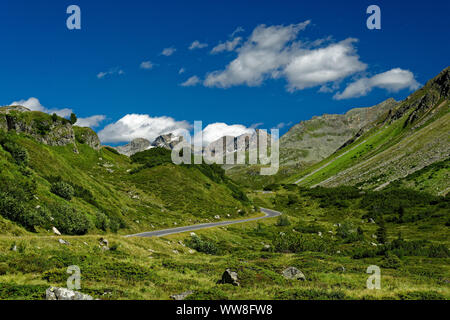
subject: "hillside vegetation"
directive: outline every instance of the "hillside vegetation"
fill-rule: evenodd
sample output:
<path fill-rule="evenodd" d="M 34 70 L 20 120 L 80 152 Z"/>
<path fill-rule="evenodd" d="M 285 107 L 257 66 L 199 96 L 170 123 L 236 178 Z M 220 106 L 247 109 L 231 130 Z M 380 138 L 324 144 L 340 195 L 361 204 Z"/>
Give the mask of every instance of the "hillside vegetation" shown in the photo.
<path fill-rule="evenodd" d="M 419 175 L 409 176 L 437 162 L 449 160 L 450 152 L 450 108 L 449 104 L 450 68 L 446 68 L 435 78 L 431 80 L 421 89 L 411 95 L 388 113 L 377 120 L 377 124 L 369 131 L 344 146 L 328 158 L 286 179 L 286 182 L 298 182 L 302 185 L 309 186 L 325 186 L 354 185 L 362 188 L 381 189 L 387 186 L 394 181 L 411 181 L 415 177 L 419 180 Z M 445 178 L 445 167 L 441 166 L 437 175 L 428 175 L 429 179 L 438 179 L 434 182 L 430 181 L 426 184 L 418 182 L 408 183 L 409 187 L 428 191 L 435 194 L 446 194 L 450 188 L 449 180 Z M 423 170 L 433 170 L 433 166 Z"/>
<path fill-rule="evenodd" d="M 176 166 L 170 162 L 170 151 L 160 148 L 156 148 L 130 159 L 117 153 L 114 149 L 108 148 L 95 149 L 91 147 L 93 134 L 92 129 L 73 127 L 69 125 L 70 132 L 74 132 L 74 140 L 66 145 L 56 146 L 48 145 L 38 141 L 33 136 L 13 130 L 6 131 L 0 130 L 0 214 L 3 218 L 13 222 L 4 222 L 1 233 L 46 232 L 54 226 L 62 233 L 75 234 L 106 232 L 130 233 L 160 228 L 211 221 L 215 215 L 236 217 L 252 211 L 251 205 L 243 192 L 230 180 L 224 176 L 224 172 L 219 166 Z M 52 116 L 36 112 L 22 112 L 20 116 L 31 120 L 35 114 L 38 119 Z M 65 120 L 58 119 L 61 123 Z"/>

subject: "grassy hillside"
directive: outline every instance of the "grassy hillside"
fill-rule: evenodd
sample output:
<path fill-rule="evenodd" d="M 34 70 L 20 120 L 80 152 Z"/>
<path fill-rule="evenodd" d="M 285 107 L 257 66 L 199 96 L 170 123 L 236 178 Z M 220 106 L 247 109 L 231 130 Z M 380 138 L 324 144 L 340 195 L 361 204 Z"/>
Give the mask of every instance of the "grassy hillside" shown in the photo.
<path fill-rule="evenodd" d="M 212 221 L 215 215 L 219 215 L 223 218 L 228 214 L 232 217 L 237 215 L 237 211 L 242 209 L 240 215 L 251 212 L 251 204 L 237 186 L 224 176 L 222 168 L 206 166 L 177 166 L 168 161 L 151 166 L 132 161 L 108 148 L 95 150 L 78 138 L 76 145 L 56 146 L 45 145 L 26 135 L 0 131 L 0 212 L 3 217 L 16 223 L 14 227 L 9 223 L 0 229 L 1 233 L 14 233 L 17 228 L 22 228 L 30 232 L 46 232 L 53 226 L 68 234 L 80 234 L 96 232 L 110 232 L 129 233 L 192 223 Z M 75 133 L 86 131 L 75 129 Z"/>
<path fill-rule="evenodd" d="M 434 79 L 429 81 L 426 86 L 414 93 L 389 113 L 378 120 L 378 124 L 371 130 L 324 160 L 285 180 L 287 182 L 298 182 L 302 185 L 311 186 L 320 185 L 324 186 L 355 185 L 365 188 L 383 188 L 393 181 L 403 179 L 417 171 L 439 161 L 443 161 L 450 156 L 450 112 L 448 87 L 449 79 L 449 69 L 447 68 Z M 435 185 L 439 185 L 436 190 L 427 189 L 435 194 L 449 189 L 449 182 L 439 178 L 443 175 L 436 175 Z M 414 188 L 419 184 L 414 183 L 409 185 Z"/>

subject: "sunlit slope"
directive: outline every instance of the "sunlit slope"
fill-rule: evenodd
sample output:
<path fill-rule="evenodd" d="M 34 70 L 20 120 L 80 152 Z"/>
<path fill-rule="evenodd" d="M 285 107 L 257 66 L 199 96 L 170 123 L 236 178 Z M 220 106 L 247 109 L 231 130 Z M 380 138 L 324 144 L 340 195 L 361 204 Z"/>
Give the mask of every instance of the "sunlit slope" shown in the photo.
<path fill-rule="evenodd" d="M 371 130 L 326 159 L 302 172 L 285 180 L 287 182 L 310 186 L 320 185 L 324 186 L 355 185 L 365 188 L 383 188 L 398 179 L 404 178 L 413 173 L 436 162 L 446 160 L 450 154 L 449 69 L 447 68 L 435 78 L 431 80 L 421 89 L 411 95 L 388 114 L 379 119 L 377 125 Z M 448 189 L 448 182 L 441 178 L 438 192 Z"/>

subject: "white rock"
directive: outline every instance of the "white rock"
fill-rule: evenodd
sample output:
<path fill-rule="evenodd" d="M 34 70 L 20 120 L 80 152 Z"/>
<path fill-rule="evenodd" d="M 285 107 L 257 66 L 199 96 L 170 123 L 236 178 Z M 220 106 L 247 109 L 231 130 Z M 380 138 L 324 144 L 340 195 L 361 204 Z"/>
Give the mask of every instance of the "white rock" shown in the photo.
<path fill-rule="evenodd" d="M 66 241 L 62 239 L 58 239 L 58 241 L 60 244 L 64 244 L 69 245 L 69 242 Z"/>
<path fill-rule="evenodd" d="M 53 226 L 52 229 L 53 233 L 57 235 L 61 235 L 61 234 L 57 228 Z"/>
<path fill-rule="evenodd" d="M 64 288 L 52 287 L 51 287 L 46 290 L 46 300 L 93 300 L 92 296 L 75 291 Z"/>

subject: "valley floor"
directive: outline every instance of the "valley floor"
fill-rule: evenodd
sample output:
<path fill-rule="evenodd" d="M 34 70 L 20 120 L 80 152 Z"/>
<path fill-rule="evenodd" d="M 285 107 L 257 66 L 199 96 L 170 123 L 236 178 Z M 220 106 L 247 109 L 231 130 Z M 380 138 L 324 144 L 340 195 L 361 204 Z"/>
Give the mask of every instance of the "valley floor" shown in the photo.
<path fill-rule="evenodd" d="M 76 236 L 0 236 L 0 299 L 45 299 L 45 290 L 50 286 L 66 287 L 68 265 L 78 265 L 81 271 L 81 291 L 100 299 L 170 299 L 171 295 L 191 290 L 193 294 L 186 299 L 450 299 L 450 259 L 448 255 L 448 212 L 432 208 L 434 220 L 422 219 L 420 225 L 413 221 L 400 224 L 390 221 L 386 222 L 390 249 L 383 253 L 378 252 L 383 246 L 372 235 L 377 233 L 377 224 L 366 221 L 351 201 L 347 209 L 321 204 L 310 195 L 301 194 L 298 199 L 298 190 L 291 191 L 282 189 L 270 194 L 255 193 L 250 196 L 260 205 L 271 206 L 285 213 L 284 218 L 271 218 L 239 224 L 195 231 L 195 235 L 184 233 L 155 238 L 126 237 L 111 234 Z M 381 269 L 381 290 L 368 290 L 366 284 L 369 276 L 366 272 L 369 265 L 378 265 Z M 216 283 L 228 267 L 237 272 L 241 286 Z M 305 281 L 285 279 L 282 274 L 283 269 L 292 266 L 298 268 L 306 277 Z M 364 234 L 353 239 L 354 232 L 343 233 L 343 226 L 349 223 L 362 228 Z M 398 231 L 402 233 L 405 241 L 401 246 L 395 246 Z M 101 237 L 108 240 L 108 250 L 100 243 Z M 406 208 L 404 217 L 409 218 L 413 210 Z M 69 243 L 60 244 L 59 238 Z M 284 202 L 291 195 L 290 203 Z M 437 244 L 446 244 L 443 249 Z"/>

